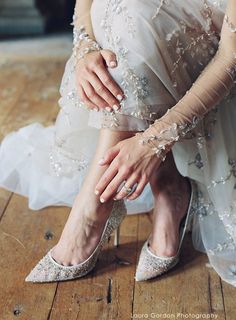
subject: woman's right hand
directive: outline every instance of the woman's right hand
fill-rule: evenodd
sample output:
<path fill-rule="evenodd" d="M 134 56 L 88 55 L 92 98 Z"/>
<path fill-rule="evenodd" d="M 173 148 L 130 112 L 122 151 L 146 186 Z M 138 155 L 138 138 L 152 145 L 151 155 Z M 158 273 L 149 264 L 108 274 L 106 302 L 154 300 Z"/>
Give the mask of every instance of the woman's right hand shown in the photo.
<path fill-rule="evenodd" d="M 76 69 L 76 82 L 79 96 L 81 100 L 87 107 L 98 111 L 105 108 L 108 111 L 119 110 L 121 106 L 120 105 L 120 101 L 124 98 L 124 94 L 120 87 L 114 80 L 107 69 L 107 67 L 113 68 L 117 66 L 117 62 L 115 53 L 108 49 L 101 49 L 103 50 L 89 52 L 82 58 L 77 62 Z"/>

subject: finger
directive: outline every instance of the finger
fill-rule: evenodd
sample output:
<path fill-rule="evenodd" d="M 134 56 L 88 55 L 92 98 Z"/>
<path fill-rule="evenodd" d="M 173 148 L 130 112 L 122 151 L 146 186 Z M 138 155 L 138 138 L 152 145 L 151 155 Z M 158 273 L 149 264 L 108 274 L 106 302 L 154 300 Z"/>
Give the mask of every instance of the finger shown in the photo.
<path fill-rule="evenodd" d="M 78 86 L 78 92 L 80 99 L 85 105 L 88 108 L 92 109 L 96 111 L 99 111 L 99 108 L 90 101 L 85 92 L 82 86 Z"/>
<path fill-rule="evenodd" d="M 100 80 L 109 91 L 112 95 L 114 100 L 113 105 L 116 105 L 120 110 L 120 103 L 124 98 L 125 97 L 124 94 L 122 90 L 106 69 L 100 66 L 99 65 L 96 69 L 96 74 Z"/>
<path fill-rule="evenodd" d="M 129 192 L 127 192 L 126 188 L 131 188 L 131 190 L 138 181 L 139 181 L 139 176 L 138 178 L 137 174 L 131 174 L 133 175 L 129 178 L 128 179 L 125 183 L 125 184 L 121 189 L 116 195 L 114 198 L 114 200 L 119 200 L 127 197 L 128 195 L 131 191 Z"/>
<path fill-rule="evenodd" d="M 101 50 L 100 52 L 102 55 L 105 61 L 107 66 L 113 68 L 117 66 L 117 62 L 116 55 L 115 53 L 108 49 L 104 49 L 106 50 Z"/>
<path fill-rule="evenodd" d="M 100 197 L 101 200 L 102 198 L 102 202 L 105 202 L 115 195 L 117 192 L 117 191 L 122 183 L 126 178 L 127 174 L 122 173 L 118 173 L 111 181 L 106 187 L 105 189 L 102 193 Z"/>
<path fill-rule="evenodd" d="M 140 196 L 144 189 L 147 183 L 147 179 L 145 178 L 141 178 L 135 190 L 131 195 L 126 198 L 129 200 L 134 200 L 139 196 Z"/>
<path fill-rule="evenodd" d="M 91 84 L 98 95 L 101 96 L 104 101 L 106 101 L 106 106 L 108 106 L 110 107 L 110 111 L 112 110 L 117 111 L 120 107 L 119 102 L 115 97 L 109 90 L 106 85 L 108 83 L 103 83 L 99 77 L 98 77 L 97 73 L 99 73 L 100 67 L 97 67 L 93 74 L 90 74 L 88 80 Z M 106 69 L 104 72 L 108 73 L 107 72 Z M 108 79 L 105 81 L 109 81 Z M 104 67 L 101 68 L 104 69 Z"/>
<path fill-rule="evenodd" d="M 114 177 L 118 172 L 118 170 L 117 166 L 111 164 L 108 168 L 104 173 L 97 184 L 95 188 L 95 194 L 97 195 L 101 195 L 104 190 L 105 190 L 107 186 Z M 100 196 L 100 201 L 103 202 L 105 202 L 106 201 L 102 201 L 101 197 Z"/>
<path fill-rule="evenodd" d="M 106 165 L 110 164 L 113 160 L 119 153 L 120 149 L 119 145 L 115 145 L 117 146 L 112 147 L 106 151 L 105 155 L 99 160 L 99 165 Z"/>
<path fill-rule="evenodd" d="M 84 91 L 91 104 L 95 105 L 93 106 L 95 107 L 99 107 L 97 108 L 102 109 L 106 107 L 107 106 L 107 102 L 103 100 L 101 96 L 96 93 L 93 87 L 90 83 L 91 82 L 87 81 L 83 80 L 82 83 L 81 82 Z"/>

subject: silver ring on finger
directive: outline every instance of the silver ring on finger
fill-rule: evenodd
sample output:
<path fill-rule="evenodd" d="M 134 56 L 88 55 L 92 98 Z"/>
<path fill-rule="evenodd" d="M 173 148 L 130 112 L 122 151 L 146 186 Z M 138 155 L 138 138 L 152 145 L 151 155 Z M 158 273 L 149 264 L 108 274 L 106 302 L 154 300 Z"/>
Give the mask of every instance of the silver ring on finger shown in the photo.
<path fill-rule="evenodd" d="M 133 189 L 132 187 L 127 187 L 125 183 L 122 188 L 124 188 L 126 192 L 126 193 L 130 193 Z"/>
<path fill-rule="evenodd" d="M 131 190 L 128 195 L 128 196 L 132 195 L 134 191 L 135 191 L 138 185 L 138 183 L 135 183 L 131 189 Z"/>

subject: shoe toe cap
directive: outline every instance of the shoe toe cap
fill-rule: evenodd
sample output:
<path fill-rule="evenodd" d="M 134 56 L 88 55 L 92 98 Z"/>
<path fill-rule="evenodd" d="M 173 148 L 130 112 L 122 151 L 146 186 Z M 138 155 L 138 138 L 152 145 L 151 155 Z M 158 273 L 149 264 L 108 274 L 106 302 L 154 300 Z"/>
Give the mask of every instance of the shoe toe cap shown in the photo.
<path fill-rule="evenodd" d="M 55 281 L 57 275 L 54 268 L 50 258 L 49 257 L 48 253 L 47 255 L 42 258 L 38 263 L 31 271 L 27 276 L 25 279 L 26 282 L 46 282 Z"/>
<path fill-rule="evenodd" d="M 153 278 L 161 274 L 160 272 L 151 268 L 144 270 L 140 270 L 140 269 L 136 271 L 135 278 L 136 282 L 148 280 Z"/>
<path fill-rule="evenodd" d="M 170 257 L 162 258 L 155 256 L 151 255 L 146 251 L 142 251 L 140 257 L 135 276 L 136 281 L 141 281 L 151 279 L 155 277 L 159 276 L 165 273 L 171 269 L 178 261 L 178 257 Z"/>
<path fill-rule="evenodd" d="M 135 277 L 135 281 L 137 282 L 144 281 L 150 279 L 150 275 L 148 275 L 144 272 L 136 272 Z"/>

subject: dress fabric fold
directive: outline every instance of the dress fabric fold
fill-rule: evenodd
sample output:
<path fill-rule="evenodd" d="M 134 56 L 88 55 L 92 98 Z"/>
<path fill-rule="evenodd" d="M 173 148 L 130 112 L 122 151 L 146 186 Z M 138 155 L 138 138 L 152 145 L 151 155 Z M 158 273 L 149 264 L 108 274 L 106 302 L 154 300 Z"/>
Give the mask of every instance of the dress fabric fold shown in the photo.
<path fill-rule="evenodd" d="M 121 110 L 111 114 L 107 111 L 97 112 L 85 108 L 78 95 L 75 78 L 75 60 L 72 54 L 66 64 L 60 88 L 59 111 L 55 124 L 49 127 L 45 127 L 38 123 L 33 123 L 7 135 L 3 140 L 0 147 L 0 186 L 29 198 L 29 208 L 36 210 L 52 205 L 63 205 L 72 206 L 75 197 L 80 189 L 96 148 L 100 128 L 107 128 L 111 130 L 144 131 L 151 124 L 179 101 L 211 60 L 217 52 L 227 1 L 186 0 L 150 1 L 143 0 L 94 0 L 91 9 L 91 19 L 96 40 L 104 48 L 110 49 L 116 53 L 119 67 L 108 70 L 124 91 L 126 98 L 122 103 Z M 235 142 L 236 128 L 236 92 L 235 85 L 230 94 L 208 113 L 194 131 L 194 137 L 176 143 L 172 149 L 177 167 L 181 174 L 195 180 L 198 186 L 198 204 L 195 211 L 192 238 L 196 249 L 207 253 L 210 262 L 223 280 L 236 287 L 236 146 Z M 149 183 L 139 198 L 133 201 L 126 202 L 128 214 L 147 212 L 153 208 L 153 199 Z"/>

